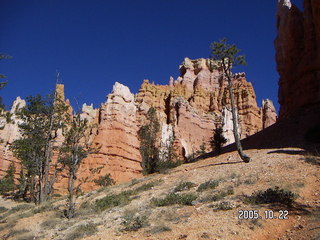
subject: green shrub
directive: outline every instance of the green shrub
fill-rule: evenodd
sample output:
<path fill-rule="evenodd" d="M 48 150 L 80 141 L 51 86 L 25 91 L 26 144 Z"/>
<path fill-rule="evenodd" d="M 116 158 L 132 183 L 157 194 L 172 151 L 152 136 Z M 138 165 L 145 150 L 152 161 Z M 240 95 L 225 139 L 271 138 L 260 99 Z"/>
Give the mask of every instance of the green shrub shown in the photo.
<path fill-rule="evenodd" d="M 141 179 L 132 179 L 131 184 L 128 186 L 133 186 L 141 182 Z"/>
<path fill-rule="evenodd" d="M 236 173 L 234 172 L 230 174 L 230 179 L 234 179 L 239 177 L 240 176 Z"/>
<path fill-rule="evenodd" d="M 233 209 L 233 207 L 231 203 L 226 201 L 222 202 L 212 206 L 214 208 L 216 209 L 214 210 L 224 210 L 224 211 Z"/>
<path fill-rule="evenodd" d="M 130 203 L 132 199 L 131 197 L 135 192 L 131 190 L 127 190 L 129 191 L 125 191 L 118 194 L 115 194 L 109 195 L 101 199 L 96 200 L 95 203 L 95 209 L 101 211 L 106 210 L 106 209 L 118 206 L 122 206 L 126 205 Z"/>
<path fill-rule="evenodd" d="M 234 190 L 233 187 L 228 187 L 226 191 L 226 195 L 233 195 L 234 194 Z"/>
<path fill-rule="evenodd" d="M 18 216 L 20 219 L 24 218 L 28 218 L 34 215 L 35 214 L 31 211 L 25 211 L 25 212 L 18 214 Z"/>
<path fill-rule="evenodd" d="M 149 190 L 158 185 L 163 182 L 161 181 L 163 180 L 156 180 L 158 181 L 154 181 L 144 184 L 141 186 L 135 189 L 134 191 L 139 192 L 145 191 Z"/>
<path fill-rule="evenodd" d="M 35 236 L 31 234 L 26 234 L 28 235 L 24 235 L 20 237 L 16 238 L 16 240 L 39 240 L 42 238 L 35 237 Z"/>
<path fill-rule="evenodd" d="M 78 226 L 72 233 L 68 235 L 66 239 L 68 240 L 72 240 L 79 239 L 93 235 L 97 232 L 97 225 L 92 223 L 88 223 L 88 224 Z"/>
<path fill-rule="evenodd" d="M 201 200 L 202 202 L 219 201 L 223 199 L 224 198 L 229 195 L 233 195 L 234 193 L 234 189 L 232 187 L 228 187 L 227 190 L 223 191 L 219 191 L 212 195 L 207 196 L 203 199 Z"/>
<path fill-rule="evenodd" d="M 171 169 L 179 166 L 183 164 L 183 162 L 181 161 L 177 161 L 168 160 L 164 161 L 159 161 L 157 164 L 156 168 L 156 172 L 163 173 L 164 173 L 169 169 Z"/>
<path fill-rule="evenodd" d="M 208 189 L 212 189 L 216 188 L 219 184 L 220 181 L 218 180 L 210 180 L 204 183 L 200 184 L 197 190 L 198 192 L 203 191 Z"/>
<path fill-rule="evenodd" d="M 175 193 L 171 193 L 169 194 L 163 198 L 153 198 L 152 201 L 153 204 L 158 207 L 167 206 L 176 204 L 183 205 L 192 205 L 192 202 L 197 199 L 197 197 L 196 195 L 192 193 L 182 194 L 180 195 Z"/>
<path fill-rule="evenodd" d="M 21 204 L 23 205 L 18 205 L 14 207 L 9 210 L 10 213 L 14 213 L 20 211 L 29 209 L 33 207 L 32 205 L 26 204 Z"/>
<path fill-rule="evenodd" d="M 134 216 L 134 214 L 128 214 L 123 217 L 123 222 L 122 220 L 121 225 L 124 227 L 119 230 L 121 231 L 136 231 L 146 226 L 148 226 L 148 221 L 146 216 Z"/>
<path fill-rule="evenodd" d="M 160 226 L 156 226 L 149 230 L 147 232 L 151 234 L 156 234 L 169 231 L 173 231 L 172 230 L 170 227 L 163 225 L 158 225 Z"/>
<path fill-rule="evenodd" d="M 244 180 L 243 184 L 244 183 L 246 185 L 252 185 L 256 183 L 256 180 L 255 180 L 251 178 Z"/>
<path fill-rule="evenodd" d="M 185 182 L 181 182 L 175 187 L 173 191 L 176 192 L 184 191 L 185 190 L 189 190 L 191 188 L 196 186 L 197 185 L 191 182 L 187 181 Z"/>
<path fill-rule="evenodd" d="M 15 168 L 15 164 L 12 162 L 11 162 L 8 168 L 5 176 L 1 179 L 0 180 L 0 194 L 3 194 L 9 192 L 14 191 L 16 187 L 14 181 Z"/>
<path fill-rule="evenodd" d="M 157 146 L 157 141 L 160 130 L 160 124 L 157 116 L 157 112 L 155 108 L 151 107 L 148 111 L 147 115 L 148 123 L 140 128 L 138 132 L 138 134 L 140 142 L 140 151 L 142 159 L 142 161 L 141 165 L 143 169 L 143 174 L 150 174 L 156 172 L 157 168 L 157 165 L 159 161 L 159 150 Z"/>
<path fill-rule="evenodd" d="M 222 127 L 216 127 L 215 131 L 214 129 L 214 134 L 210 141 L 210 144 L 213 150 L 217 152 L 219 154 L 221 153 L 221 149 L 223 145 L 227 142 L 227 140 L 224 136 Z"/>
<path fill-rule="evenodd" d="M 21 235 L 27 233 L 31 232 L 30 231 L 26 229 L 20 229 L 18 230 L 11 230 L 9 233 L 10 236 L 12 237 L 17 235 Z"/>
<path fill-rule="evenodd" d="M 9 210 L 8 208 L 0 206 L 0 213 L 3 213 Z"/>
<path fill-rule="evenodd" d="M 59 222 L 62 222 L 58 219 L 49 219 L 41 223 L 41 227 L 47 229 L 52 229 L 57 225 L 58 225 Z"/>
<path fill-rule="evenodd" d="M 104 176 L 99 176 L 99 178 L 97 179 L 92 180 L 95 182 L 93 183 L 95 183 L 99 186 L 103 187 L 110 186 L 115 184 L 115 181 L 111 178 L 111 174 L 109 174 L 111 173 L 107 174 Z"/>
<path fill-rule="evenodd" d="M 280 188 L 276 186 L 275 188 L 268 188 L 267 190 L 263 191 L 259 191 L 253 194 L 249 197 L 247 198 L 247 202 L 252 203 L 260 204 L 277 203 L 286 205 L 291 206 L 294 201 L 297 197 L 297 195 L 288 190 L 280 189 Z"/>
<path fill-rule="evenodd" d="M 54 210 L 52 204 L 53 203 L 48 202 L 40 206 L 35 208 L 34 210 L 33 208 L 33 213 L 36 214 L 48 211 L 50 211 Z"/>

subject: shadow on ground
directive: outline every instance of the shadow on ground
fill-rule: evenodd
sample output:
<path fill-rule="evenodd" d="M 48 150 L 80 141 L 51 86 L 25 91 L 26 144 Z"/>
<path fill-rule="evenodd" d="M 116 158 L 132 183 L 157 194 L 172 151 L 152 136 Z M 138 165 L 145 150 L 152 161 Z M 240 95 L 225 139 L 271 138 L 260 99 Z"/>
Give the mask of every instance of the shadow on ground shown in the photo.
<path fill-rule="evenodd" d="M 244 150 L 253 149 L 268 149 L 291 148 L 301 148 L 301 151 L 281 150 L 270 151 L 270 153 L 298 154 L 303 155 L 307 153 L 315 153 L 320 152 L 320 131 L 314 131 L 314 129 L 320 129 L 320 107 L 318 104 L 307 109 L 301 109 L 290 116 L 287 117 L 280 120 L 271 126 L 257 133 L 242 140 L 241 141 Z M 236 144 L 232 144 L 222 148 L 222 153 L 228 153 L 236 150 Z M 211 157 L 217 156 L 217 152 L 210 152 L 195 159 L 195 161 Z M 308 139 L 311 134 L 312 138 Z"/>

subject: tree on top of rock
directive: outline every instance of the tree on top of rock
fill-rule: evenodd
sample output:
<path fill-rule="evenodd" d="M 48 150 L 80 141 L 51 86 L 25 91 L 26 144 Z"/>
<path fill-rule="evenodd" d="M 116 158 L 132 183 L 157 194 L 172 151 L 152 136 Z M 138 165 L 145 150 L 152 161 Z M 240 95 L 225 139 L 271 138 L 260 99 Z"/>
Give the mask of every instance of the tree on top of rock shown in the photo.
<path fill-rule="evenodd" d="M 232 67 L 239 65 L 245 65 L 246 63 L 244 55 L 239 55 L 240 50 L 234 45 L 228 44 L 226 37 L 219 42 L 213 42 L 210 47 L 211 49 L 211 58 L 217 61 L 219 66 L 223 69 L 223 74 L 224 78 L 228 81 L 228 89 L 231 102 L 233 126 L 233 131 L 238 153 L 242 160 L 247 163 L 251 161 L 251 158 L 244 153 L 242 147 L 240 140 L 238 129 L 238 115 L 236 110 L 234 97 L 233 92 L 233 84 L 232 80 L 233 78 Z"/>

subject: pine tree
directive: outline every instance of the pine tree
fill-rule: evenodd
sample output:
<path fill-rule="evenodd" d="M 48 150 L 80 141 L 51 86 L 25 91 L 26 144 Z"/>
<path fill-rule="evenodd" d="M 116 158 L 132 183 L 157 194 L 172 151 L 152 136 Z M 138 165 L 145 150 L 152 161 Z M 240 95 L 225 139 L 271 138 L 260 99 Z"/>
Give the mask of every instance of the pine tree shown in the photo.
<path fill-rule="evenodd" d="M 227 140 L 223 135 L 223 129 L 221 127 L 217 127 L 214 131 L 214 135 L 213 136 L 210 143 L 213 150 L 217 151 L 218 154 L 222 153 L 221 152 L 221 148 L 227 141 Z"/>
<path fill-rule="evenodd" d="M 147 120 L 150 122 L 139 129 L 138 134 L 140 141 L 140 151 L 142 158 L 142 163 L 143 173 L 145 174 L 149 174 L 153 173 L 157 171 L 157 165 L 159 162 L 159 150 L 157 146 L 157 140 L 159 135 L 160 127 L 155 108 L 151 107 L 148 111 L 147 116 Z"/>
<path fill-rule="evenodd" d="M 68 207 L 65 212 L 66 218 L 73 218 L 75 213 L 75 199 L 74 199 L 76 187 L 75 186 L 75 181 L 77 178 L 77 172 L 82 161 L 86 157 L 91 153 L 97 152 L 100 148 L 91 148 L 89 145 L 88 133 L 93 126 L 90 126 L 87 119 L 81 119 L 80 114 L 76 114 L 71 120 L 71 121 L 66 127 L 63 132 L 65 139 L 60 150 L 59 158 L 59 162 L 67 169 L 68 181 Z"/>
<path fill-rule="evenodd" d="M 213 42 L 210 47 L 211 47 L 211 58 L 217 61 L 220 67 L 222 68 L 224 77 L 228 83 L 228 89 L 231 102 L 232 117 L 233 123 L 233 130 L 235 141 L 237 147 L 238 153 L 242 160 L 247 163 L 251 161 L 251 158 L 245 154 L 244 154 L 240 140 L 238 129 L 238 115 L 236 110 L 234 97 L 233 92 L 233 78 L 232 67 L 239 65 L 244 65 L 246 64 L 244 55 L 239 55 L 240 50 L 235 46 L 237 45 L 232 45 L 228 44 L 225 38 L 218 42 Z"/>
<path fill-rule="evenodd" d="M 11 148 L 15 156 L 20 159 L 23 166 L 27 171 L 26 175 L 27 181 L 27 188 L 29 189 L 32 200 L 37 204 L 39 204 L 47 200 L 52 192 L 52 183 L 53 179 L 49 179 L 49 175 L 54 147 L 54 143 L 56 139 L 58 130 L 62 128 L 68 116 L 66 113 L 68 107 L 65 105 L 63 101 L 55 96 L 49 96 L 45 98 L 40 95 L 27 97 L 27 104 L 24 108 L 20 109 L 17 115 L 22 121 L 19 127 L 22 137 L 19 139 L 14 141 Z"/>
<path fill-rule="evenodd" d="M 0 193 L 3 194 L 9 192 L 14 191 L 16 187 L 15 185 L 14 178 L 15 170 L 15 166 L 14 162 L 11 162 L 6 172 L 6 174 L 0 181 Z"/>

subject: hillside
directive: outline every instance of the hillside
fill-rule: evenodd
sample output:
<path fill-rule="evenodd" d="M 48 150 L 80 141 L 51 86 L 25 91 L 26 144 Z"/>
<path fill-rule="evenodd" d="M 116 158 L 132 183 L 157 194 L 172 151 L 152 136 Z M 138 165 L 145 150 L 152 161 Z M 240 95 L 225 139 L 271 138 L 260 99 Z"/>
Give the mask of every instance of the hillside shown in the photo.
<path fill-rule="evenodd" d="M 280 148 L 278 149 L 248 150 L 247 152 L 253 159 L 253 163 L 247 164 L 241 162 L 236 152 L 225 153 L 217 157 L 205 159 L 194 163 L 182 165 L 163 174 L 153 174 L 130 182 L 84 194 L 77 199 L 77 215 L 75 219 L 67 220 L 61 216 L 66 203 L 64 198 L 56 198 L 46 205 L 37 207 L 32 204 L 16 203 L 9 200 L 1 199 L 1 239 L 78 239 L 77 237 L 85 239 L 225 239 L 318 239 L 320 235 L 319 227 L 320 223 L 320 202 L 319 195 L 320 184 L 319 157 L 308 156 L 304 150 L 297 148 Z M 277 204 L 251 204 L 245 203 L 246 197 L 259 190 L 265 190 L 276 185 L 300 195 L 291 207 Z M 174 204 L 169 206 L 156 207 L 152 202 L 152 198 L 164 198 L 168 193 L 172 193 L 181 182 L 191 182 L 195 184 L 188 190 L 183 190 L 177 194 L 193 193 L 198 198 L 189 205 Z M 125 197 L 119 206 L 110 207 L 102 211 L 95 208 L 97 199 L 122 193 Z M 258 210 L 262 219 L 254 220 L 238 220 L 240 210 Z M 273 210 L 275 215 L 279 215 L 279 210 L 289 210 L 288 219 L 265 219 L 264 210 Z M 219 184 L 215 188 L 198 191 L 199 185 L 211 180 L 218 180 Z M 123 225 L 125 217 L 133 220 L 138 216 L 142 217 L 136 221 L 136 225 Z M 144 215 L 146 226 L 142 226 L 144 222 Z M 124 230 L 126 226 L 128 231 Z"/>

